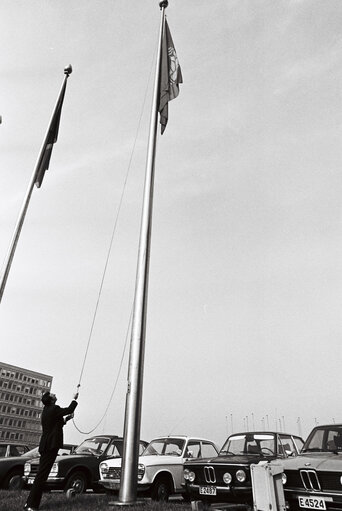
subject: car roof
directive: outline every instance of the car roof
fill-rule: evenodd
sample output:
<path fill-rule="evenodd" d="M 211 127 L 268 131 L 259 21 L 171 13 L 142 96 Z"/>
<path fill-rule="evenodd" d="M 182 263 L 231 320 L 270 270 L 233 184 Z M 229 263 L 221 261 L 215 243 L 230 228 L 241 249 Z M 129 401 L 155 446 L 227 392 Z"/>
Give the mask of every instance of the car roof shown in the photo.
<path fill-rule="evenodd" d="M 110 438 L 112 441 L 113 439 L 116 440 L 123 441 L 124 439 L 123 437 L 115 435 L 109 434 L 98 434 L 100 435 L 95 434 L 91 436 L 90 436 L 83 440 L 82 441 L 80 444 L 76 444 L 76 446 L 79 445 L 85 441 L 94 438 Z M 150 442 L 143 441 L 145 440 L 140 439 L 140 441 L 145 443 L 147 444 Z M 68 445 L 72 445 L 74 444 L 70 444 Z"/>
<path fill-rule="evenodd" d="M 0 442 L 0 445 L 8 445 L 23 446 L 27 446 L 27 444 L 19 442 L 7 441 L 9 442 Z"/>
<path fill-rule="evenodd" d="M 245 435 L 249 434 L 250 435 L 259 434 L 257 435 L 266 434 L 278 435 L 292 436 L 300 438 L 299 436 L 292 433 L 281 432 L 277 431 L 272 431 L 268 430 L 266 431 L 262 430 L 264 431 L 246 431 L 234 433 L 230 434 L 228 438 L 232 436 Z"/>
<path fill-rule="evenodd" d="M 164 436 L 160 436 L 153 439 L 152 439 L 150 443 L 155 442 L 153 441 L 161 440 L 169 438 L 181 439 L 186 440 L 193 440 L 204 441 L 212 443 L 214 443 L 213 441 L 208 439 L 194 436 L 178 435 L 166 435 Z"/>
<path fill-rule="evenodd" d="M 342 423 L 334 423 L 332 424 L 328 424 L 318 425 L 313 428 L 313 429 L 326 428 L 331 428 L 342 427 Z"/>
<path fill-rule="evenodd" d="M 86 440 L 92 438 L 108 438 L 108 437 L 112 439 L 117 439 L 122 440 L 123 438 L 116 435 L 108 434 L 95 434 L 91 436 L 90 436 L 84 440 Z"/>

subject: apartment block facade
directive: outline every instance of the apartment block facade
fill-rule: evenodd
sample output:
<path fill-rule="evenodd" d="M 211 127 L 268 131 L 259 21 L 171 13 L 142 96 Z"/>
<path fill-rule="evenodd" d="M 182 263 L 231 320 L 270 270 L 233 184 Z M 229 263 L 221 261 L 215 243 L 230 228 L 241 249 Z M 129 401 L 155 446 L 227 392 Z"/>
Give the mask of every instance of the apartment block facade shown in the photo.
<path fill-rule="evenodd" d="M 33 448 L 39 444 L 41 432 L 41 427 L 40 420 L 42 408 L 41 397 L 43 393 L 50 389 L 53 377 L 48 375 L 0 362 L 0 442 L 16 442 L 25 444 Z"/>

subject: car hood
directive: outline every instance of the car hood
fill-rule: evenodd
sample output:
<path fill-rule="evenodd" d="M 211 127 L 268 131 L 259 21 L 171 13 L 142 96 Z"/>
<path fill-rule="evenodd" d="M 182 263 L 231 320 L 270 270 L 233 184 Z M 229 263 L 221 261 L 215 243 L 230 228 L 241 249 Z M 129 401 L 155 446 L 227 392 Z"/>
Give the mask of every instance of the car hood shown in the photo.
<path fill-rule="evenodd" d="M 245 465 L 256 464 L 262 461 L 268 461 L 273 460 L 276 456 L 266 456 L 262 457 L 254 455 L 229 455 L 225 456 L 219 456 L 211 458 L 191 460 L 188 460 L 185 465 L 187 466 L 192 465 L 204 465 L 208 464 L 221 465 L 221 464 L 228 465 Z"/>
<path fill-rule="evenodd" d="M 55 462 L 61 463 L 61 462 L 69 460 L 77 461 L 84 460 L 89 460 L 90 458 L 99 459 L 95 456 L 90 454 L 89 455 L 79 454 L 70 454 L 66 455 L 61 455 L 56 457 Z M 31 463 L 34 464 L 39 463 L 40 459 L 41 458 L 37 457 L 33 459 L 31 459 Z"/>
<path fill-rule="evenodd" d="M 184 464 L 184 458 L 178 456 L 156 455 L 147 455 L 145 456 L 140 456 L 138 462 L 146 466 L 172 465 Z M 107 464 L 111 467 L 121 467 L 121 458 L 109 458 L 105 460 Z"/>
<path fill-rule="evenodd" d="M 294 458 L 282 460 L 283 467 L 285 471 L 287 470 L 312 469 L 316 469 L 330 471 L 342 471 L 342 454 L 326 453 L 319 453 L 304 455 L 300 455 Z"/>

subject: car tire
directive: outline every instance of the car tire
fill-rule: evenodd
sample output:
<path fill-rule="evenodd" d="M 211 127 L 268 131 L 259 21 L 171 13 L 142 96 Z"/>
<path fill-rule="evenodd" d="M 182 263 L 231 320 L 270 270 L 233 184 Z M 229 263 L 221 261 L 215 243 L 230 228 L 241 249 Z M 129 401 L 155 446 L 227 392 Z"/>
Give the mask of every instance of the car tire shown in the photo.
<path fill-rule="evenodd" d="M 18 470 L 14 470 L 8 474 L 4 480 L 3 485 L 2 485 L 4 489 L 13 490 L 18 490 L 23 488 L 22 473 L 22 472 Z"/>
<path fill-rule="evenodd" d="M 87 487 L 87 477 L 85 473 L 80 471 L 79 471 L 72 473 L 69 477 L 65 486 L 64 490 L 66 493 L 69 489 L 73 489 L 76 493 L 82 493 L 86 491 Z"/>
<path fill-rule="evenodd" d="M 159 501 L 167 502 L 171 493 L 171 490 L 169 481 L 165 478 L 158 478 L 153 485 L 151 492 L 151 496 L 152 500 Z"/>

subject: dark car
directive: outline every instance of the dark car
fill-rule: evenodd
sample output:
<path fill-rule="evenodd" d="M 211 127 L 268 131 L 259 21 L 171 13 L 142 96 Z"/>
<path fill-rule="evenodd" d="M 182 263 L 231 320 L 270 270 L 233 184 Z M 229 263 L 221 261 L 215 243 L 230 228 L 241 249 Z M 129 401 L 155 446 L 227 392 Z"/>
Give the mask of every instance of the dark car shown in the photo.
<path fill-rule="evenodd" d="M 20 456 L 24 454 L 30 450 L 30 449 L 27 445 L 23 444 L 13 443 L 7 443 L 1 442 L 0 445 L 0 457 L 5 457 Z"/>
<path fill-rule="evenodd" d="M 55 461 L 49 475 L 45 486 L 45 490 L 67 490 L 73 488 L 77 493 L 81 493 L 89 489 L 104 491 L 102 486 L 98 484 L 99 476 L 99 463 L 110 457 L 122 457 L 123 447 L 123 438 L 111 435 L 96 435 L 84 441 L 75 449 L 71 455 L 65 456 L 58 456 Z M 24 481 L 29 488 L 32 485 L 39 466 L 39 459 L 34 459 L 29 461 L 25 464 L 24 475 Z M 149 443 L 140 440 L 140 444 L 139 455 Z"/>
<path fill-rule="evenodd" d="M 0 458 L 0 487 L 3 489 L 18 489 L 22 487 L 22 477 L 24 473 L 24 467 L 25 463 L 31 459 L 39 457 L 38 446 L 20 456 L 6 457 Z M 63 448 L 59 451 L 61 454 L 64 452 L 69 454 L 75 446 L 69 444 L 65 444 Z"/>
<path fill-rule="evenodd" d="M 283 479 L 285 499 L 290 510 L 305 509 L 333 510 L 342 509 L 342 424 L 316 426 L 309 435 L 300 454 L 296 459 L 283 461 L 284 472 Z"/>
<path fill-rule="evenodd" d="M 201 500 L 207 503 L 214 502 L 228 502 L 252 505 L 253 500 L 250 464 L 258 464 L 261 460 L 268 461 L 278 458 L 286 458 L 290 456 L 297 456 L 304 443 L 300 437 L 291 434 L 263 431 L 261 432 L 247 432 L 230 435 L 224 444 L 217 457 L 198 460 L 192 460 L 185 463 L 183 473 L 186 492 L 189 498 L 193 500 Z"/>

